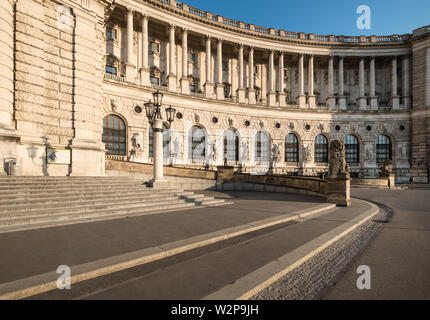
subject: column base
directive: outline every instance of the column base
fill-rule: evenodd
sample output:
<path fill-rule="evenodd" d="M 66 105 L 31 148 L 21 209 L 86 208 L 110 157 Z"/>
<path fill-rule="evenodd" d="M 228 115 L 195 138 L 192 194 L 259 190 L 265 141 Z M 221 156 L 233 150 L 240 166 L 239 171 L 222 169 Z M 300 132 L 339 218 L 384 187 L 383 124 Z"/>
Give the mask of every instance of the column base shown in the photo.
<path fill-rule="evenodd" d="M 190 88 L 189 79 L 186 77 L 182 77 L 181 80 L 181 90 L 182 94 L 186 94 L 189 95 L 190 93 Z"/>
<path fill-rule="evenodd" d="M 304 109 L 306 106 L 306 95 L 299 95 L 296 99 L 297 104 L 299 109 Z"/>
<path fill-rule="evenodd" d="M 376 111 L 378 110 L 378 97 L 374 96 L 370 97 L 370 104 L 371 110 Z"/>
<path fill-rule="evenodd" d="M 204 89 L 205 97 L 208 98 L 213 98 L 213 84 L 208 82 L 207 81 L 204 85 Z"/>
<path fill-rule="evenodd" d="M 149 87 L 151 86 L 150 79 L 150 70 L 147 68 L 141 68 L 140 71 L 140 84 L 143 86 Z"/>
<path fill-rule="evenodd" d="M 286 105 L 286 94 L 284 93 L 280 93 L 278 97 L 279 101 L 279 107 L 286 107 L 287 103 Z"/>
<path fill-rule="evenodd" d="M 367 108 L 367 98 L 365 97 L 360 97 L 357 99 L 358 107 L 359 105 L 359 110 L 366 110 Z"/>
<path fill-rule="evenodd" d="M 344 96 L 340 96 L 338 99 L 339 108 L 342 112 L 343 111 L 347 110 L 346 99 L 346 97 Z"/>
<path fill-rule="evenodd" d="M 255 105 L 256 103 L 256 90 L 254 89 L 249 89 L 248 92 L 248 104 L 250 104 Z"/>
<path fill-rule="evenodd" d="M 217 100 L 223 100 L 225 99 L 224 92 L 224 85 L 220 83 L 217 83 L 216 86 L 216 96 Z"/>
<path fill-rule="evenodd" d="M 326 100 L 326 105 L 329 110 L 335 110 L 336 106 L 336 98 L 333 96 L 329 96 Z"/>
<path fill-rule="evenodd" d="M 136 66 L 128 63 L 125 64 L 125 69 L 126 73 L 125 76 L 125 80 L 128 82 L 132 82 L 133 84 L 136 80 Z"/>
<path fill-rule="evenodd" d="M 276 106 L 276 93 L 274 92 L 269 92 L 268 96 L 267 94 L 268 106 L 271 107 Z"/>
<path fill-rule="evenodd" d="M 156 190 L 171 189 L 175 189 L 174 182 L 166 180 L 150 180 L 148 184 L 148 187 L 150 187 Z"/>
<path fill-rule="evenodd" d="M 245 89 L 241 88 L 240 88 L 236 90 L 237 94 L 237 102 L 240 103 L 245 103 L 245 98 L 246 94 Z"/>
<path fill-rule="evenodd" d="M 176 82 L 177 78 L 175 74 L 169 74 L 167 78 L 168 80 L 168 90 L 172 92 L 177 92 L 177 84 Z"/>
<path fill-rule="evenodd" d="M 397 96 L 392 96 L 390 99 L 390 106 L 391 106 L 393 110 L 400 110 L 400 100 L 399 102 L 400 98 Z"/>
<path fill-rule="evenodd" d="M 314 109 L 316 109 L 316 96 L 314 95 L 308 95 L 308 102 L 309 108 Z"/>
<path fill-rule="evenodd" d="M 402 97 L 403 99 L 403 108 L 406 110 L 410 109 L 411 105 L 411 100 L 410 96 L 406 96 Z"/>

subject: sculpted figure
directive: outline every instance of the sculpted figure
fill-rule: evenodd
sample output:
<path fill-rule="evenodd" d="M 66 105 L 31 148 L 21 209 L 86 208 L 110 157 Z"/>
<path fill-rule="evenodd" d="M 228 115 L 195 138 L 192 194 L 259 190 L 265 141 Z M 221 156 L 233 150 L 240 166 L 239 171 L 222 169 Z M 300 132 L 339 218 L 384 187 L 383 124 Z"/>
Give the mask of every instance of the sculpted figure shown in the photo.
<path fill-rule="evenodd" d="M 311 152 L 311 148 L 313 148 L 309 145 L 304 145 L 303 148 L 303 154 L 304 162 L 306 162 L 307 163 L 311 161 L 311 156 L 312 156 Z"/>
<path fill-rule="evenodd" d="M 346 165 L 345 156 L 345 147 L 344 143 L 338 140 L 335 140 L 330 143 L 329 154 L 329 176 L 336 176 L 348 173 L 349 169 L 347 163 Z"/>

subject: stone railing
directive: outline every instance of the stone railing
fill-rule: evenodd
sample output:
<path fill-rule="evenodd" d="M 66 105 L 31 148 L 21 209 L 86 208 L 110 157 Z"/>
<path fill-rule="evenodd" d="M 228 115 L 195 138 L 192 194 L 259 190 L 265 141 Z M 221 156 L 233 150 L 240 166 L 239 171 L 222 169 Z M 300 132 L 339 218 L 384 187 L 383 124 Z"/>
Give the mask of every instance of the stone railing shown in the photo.
<path fill-rule="evenodd" d="M 123 82 L 125 81 L 125 78 L 121 76 L 118 76 L 113 74 L 105 73 L 104 78 L 109 80 L 113 80 Z"/>
<path fill-rule="evenodd" d="M 105 159 L 108 160 L 123 161 L 127 161 L 127 156 L 115 155 L 107 155 L 106 154 Z"/>
<path fill-rule="evenodd" d="M 215 21 L 227 26 L 235 28 L 242 29 L 262 35 L 271 35 L 276 37 L 314 41 L 321 42 L 342 43 L 351 44 L 374 43 L 393 43 L 408 41 L 412 36 L 411 34 L 383 36 L 344 36 L 322 35 L 307 34 L 299 32 L 292 32 L 257 26 L 217 15 L 212 14 L 212 13 L 188 6 L 187 4 L 179 2 L 175 0 L 157 0 L 163 3 L 172 6 L 177 9 L 186 11 L 191 14 L 210 21 Z M 416 30 L 420 30 L 420 34 L 423 33 L 430 32 L 430 26 L 426 26 Z M 415 30 L 413 36 L 415 36 Z"/>

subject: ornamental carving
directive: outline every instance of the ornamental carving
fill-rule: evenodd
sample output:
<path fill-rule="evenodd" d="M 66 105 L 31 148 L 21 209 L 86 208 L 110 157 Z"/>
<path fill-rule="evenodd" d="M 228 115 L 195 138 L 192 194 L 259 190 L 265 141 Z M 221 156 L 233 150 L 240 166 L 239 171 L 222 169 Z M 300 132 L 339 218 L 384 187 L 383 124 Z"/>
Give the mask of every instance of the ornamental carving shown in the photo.
<path fill-rule="evenodd" d="M 330 143 L 329 154 L 329 177 L 335 177 L 340 175 L 344 175 L 348 173 L 349 169 L 345 159 L 345 146 L 343 142 L 338 140 L 334 140 Z"/>

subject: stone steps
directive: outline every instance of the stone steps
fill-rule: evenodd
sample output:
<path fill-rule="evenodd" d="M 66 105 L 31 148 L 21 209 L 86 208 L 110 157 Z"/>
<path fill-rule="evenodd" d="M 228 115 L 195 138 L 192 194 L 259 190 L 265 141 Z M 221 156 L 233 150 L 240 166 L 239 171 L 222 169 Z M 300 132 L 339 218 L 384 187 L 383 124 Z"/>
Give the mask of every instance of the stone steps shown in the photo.
<path fill-rule="evenodd" d="M 0 182 L 0 233 L 95 221 L 159 213 L 169 211 L 181 210 L 204 206 L 216 206 L 228 204 L 223 200 L 199 194 L 190 191 L 186 192 L 180 189 L 160 190 L 154 190 L 143 185 L 140 180 L 125 177 L 71 177 L 1 177 Z"/>

